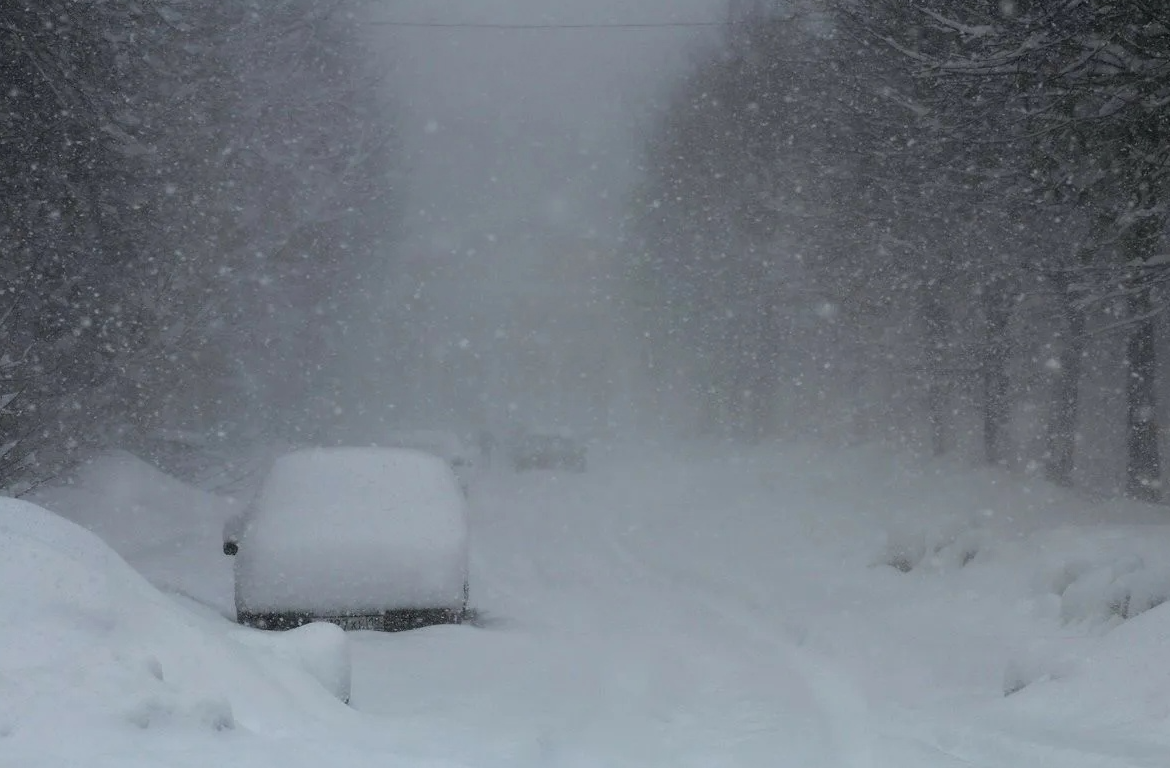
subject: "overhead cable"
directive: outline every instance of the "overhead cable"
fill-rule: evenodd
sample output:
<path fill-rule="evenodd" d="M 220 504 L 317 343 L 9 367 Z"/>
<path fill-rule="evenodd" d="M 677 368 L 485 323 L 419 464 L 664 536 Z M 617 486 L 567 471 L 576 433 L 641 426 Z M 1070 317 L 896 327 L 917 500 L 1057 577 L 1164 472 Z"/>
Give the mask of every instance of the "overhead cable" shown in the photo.
<path fill-rule="evenodd" d="M 491 23 L 427 22 L 375 20 L 367 23 L 374 26 L 385 26 L 411 28 L 480 29 L 513 30 L 636 29 L 671 28 L 710 28 L 735 26 L 745 22 L 724 21 L 633 22 L 591 23 Z"/>

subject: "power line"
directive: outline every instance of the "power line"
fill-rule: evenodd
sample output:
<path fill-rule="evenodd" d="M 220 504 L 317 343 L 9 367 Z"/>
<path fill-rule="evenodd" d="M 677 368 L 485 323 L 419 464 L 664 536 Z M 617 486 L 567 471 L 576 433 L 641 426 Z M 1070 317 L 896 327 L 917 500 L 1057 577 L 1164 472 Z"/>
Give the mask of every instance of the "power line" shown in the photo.
<path fill-rule="evenodd" d="M 414 28 L 467 29 L 525 30 L 647 29 L 652 28 L 709 28 L 734 26 L 745 22 L 723 21 L 705 21 L 598 23 L 468 23 L 422 22 L 374 20 L 369 25 Z"/>

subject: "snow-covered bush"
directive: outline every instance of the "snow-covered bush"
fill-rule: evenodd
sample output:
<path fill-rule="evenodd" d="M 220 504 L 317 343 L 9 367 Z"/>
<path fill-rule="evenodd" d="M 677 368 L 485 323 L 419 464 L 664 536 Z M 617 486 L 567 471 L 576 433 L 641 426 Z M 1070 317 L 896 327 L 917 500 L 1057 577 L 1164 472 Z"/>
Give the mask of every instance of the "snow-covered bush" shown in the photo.
<path fill-rule="evenodd" d="M 960 519 L 952 517 L 935 524 L 916 528 L 908 526 L 903 526 L 887 533 L 885 546 L 879 558 L 879 564 L 887 565 L 905 573 L 924 568 L 939 571 L 953 570 L 965 567 L 977 559 L 983 549 L 989 545 L 987 535 L 977 527 L 977 522 L 966 523 Z"/>
<path fill-rule="evenodd" d="M 1142 555 L 1127 554 L 1119 556 L 1105 557 L 1096 562 L 1075 559 L 1058 571 L 1053 581 L 1054 593 L 1060 597 L 1060 615 L 1063 620 L 1070 623 L 1091 621 L 1112 622 L 1127 620 L 1158 606 L 1170 599 L 1170 565 L 1156 562 L 1150 565 Z"/>

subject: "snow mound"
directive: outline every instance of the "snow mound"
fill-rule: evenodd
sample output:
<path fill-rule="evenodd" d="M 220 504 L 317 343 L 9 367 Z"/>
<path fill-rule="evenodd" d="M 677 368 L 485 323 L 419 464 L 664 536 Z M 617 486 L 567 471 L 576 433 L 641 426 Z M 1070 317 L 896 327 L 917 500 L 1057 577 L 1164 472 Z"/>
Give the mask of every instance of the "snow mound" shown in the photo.
<path fill-rule="evenodd" d="M 1155 526 L 1120 526 L 1087 530 L 1080 527 L 1067 527 L 1029 537 L 1028 549 L 1036 553 L 1037 571 L 1034 582 L 1038 592 L 1051 594 L 1059 598 L 1059 617 L 1066 623 L 1101 623 L 1112 625 L 1131 619 L 1170 600 L 1170 566 L 1164 554 L 1170 549 L 1170 525 Z"/>
<path fill-rule="evenodd" d="M 261 650 L 309 673 L 340 700 L 348 702 L 350 695 L 352 662 L 349 645 L 343 630 L 334 624 L 323 622 L 316 622 L 282 632 L 266 632 L 242 628 L 231 634 L 232 638 L 243 645 Z"/>
<path fill-rule="evenodd" d="M 84 464 L 62 484 L 42 487 L 27 498 L 92 531 L 161 590 L 183 593 L 209 605 L 226 615 L 232 615 L 232 583 L 229 562 L 222 556 L 220 538 L 224 522 L 241 508 L 235 499 L 212 495 L 188 485 L 128 453 L 117 451 L 99 455 Z"/>
<path fill-rule="evenodd" d="M 1113 762 L 1092 762 L 1085 765 L 1163 765 L 1170 754 L 1170 639 L 1170 606 L 1163 605 L 1145 612 L 1110 631 L 1055 670 L 1049 660 L 1049 672 L 1021 686 L 986 715 L 988 724 L 999 732 L 1050 750 L 1064 749 L 1072 756 L 1095 754 L 1109 757 Z M 1060 723 L 1059 732 L 1051 724 Z"/>
<path fill-rule="evenodd" d="M 1106 628 L 1137 616 L 1170 600 L 1170 565 L 1163 554 L 1170 548 L 1170 526 L 1067 526 L 1016 535 L 1008 538 L 977 523 L 965 528 L 925 527 L 916 533 L 892 538 L 879 561 L 900 571 L 942 575 L 970 566 L 1017 574 L 1021 593 L 1047 605 L 1063 624 L 1102 624 Z"/>
<path fill-rule="evenodd" d="M 960 520 L 951 519 L 942 523 L 899 532 L 889 538 L 880 562 L 905 573 L 917 570 L 949 571 L 965 567 L 976 560 L 980 554 L 991 542 L 985 531 L 980 530 L 977 526 L 965 527 Z"/>
<path fill-rule="evenodd" d="M 988 589 L 994 573 L 1010 575 L 1016 583 L 1008 584 L 1001 578 L 993 590 L 1003 592 L 1005 586 L 1020 598 L 1030 600 L 1065 625 L 1100 625 L 1105 630 L 1170 600 L 1170 566 L 1164 555 L 1170 548 L 1170 529 L 1160 508 L 1128 502 L 1100 503 L 1081 498 L 1075 493 L 1026 478 L 1014 478 L 977 470 L 942 470 L 934 472 L 903 469 L 889 487 L 907 491 L 904 499 L 885 492 L 897 502 L 882 512 L 885 537 L 873 564 L 927 577 L 950 578 L 962 572 L 980 572 L 968 577 L 968 585 Z M 1009 670 L 1008 678 L 1019 676 Z"/>
<path fill-rule="evenodd" d="M 311 628 L 309 641 L 293 637 L 281 649 L 261 641 L 238 642 L 242 631 L 217 616 L 207 620 L 184 610 L 154 588 L 94 534 L 28 502 L 0 498 L 0 734 L 4 739 L 4 755 L 20 765 L 61 764 L 66 755 L 85 755 L 97 745 L 121 744 L 136 755 L 133 732 L 163 730 L 199 740 L 234 731 L 272 732 L 344 708 L 308 669 L 324 673 L 332 663 L 334 675 L 348 664 L 348 659 L 327 663 L 319 659 L 332 643 L 330 630 Z"/>

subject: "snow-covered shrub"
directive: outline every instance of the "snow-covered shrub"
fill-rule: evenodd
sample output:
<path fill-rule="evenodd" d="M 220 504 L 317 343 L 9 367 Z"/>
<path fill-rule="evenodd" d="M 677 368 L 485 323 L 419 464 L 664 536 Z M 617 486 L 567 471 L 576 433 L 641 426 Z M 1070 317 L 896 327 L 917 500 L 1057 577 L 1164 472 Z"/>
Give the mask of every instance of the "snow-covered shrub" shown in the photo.
<path fill-rule="evenodd" d="M 1075 674 L 1078 670 L 1082 660 L 1072 647 L 1055 649 L 1046 642 L 1033 639 L 1027 647 L 1016 650 L 1006 663 L 1003 670 L 1002 689 L 1004 697 L 1012 696 L 1030 687 L 1067 678 Z"/>
<path fill-rule="evenodd" d="M 1073 567 L 1074 575 L 1060 592 L 1061 619 L 1069 623 L 1090 621 L 1113 622 L 1127 620 L 1158 606 L 1170 599 L 1170 565 L 1160 564 L 1150 567 L 1141 556 L 1129 555 L 1086 566 L 1082 561 Z M 1070 569 L 1064 569 L 1056 582 L 1058 586 L 1070 577 Z"/>
<path fill-rule="evenodd" d="M 906 573 L 925 567 L 940 572 L 960 569 L 974 562 L 987 545 L 987 537 L 975 527 L 961 525 L 955 520 L 946 525 L 941 525 L 934 528 L 887 534 L 887 542 L 879 562 Z"/>
<path fill-rule="evenodd" d="M 1003 693 L 1005 697 L 1012 695 L 1035 683 L 1048 681 L 1056 678 L 1056 675 L 1043 664 L 1038 664 L 1033 660 L 1014 660 L 1005 667 L 1003 679 Z"/>

